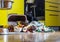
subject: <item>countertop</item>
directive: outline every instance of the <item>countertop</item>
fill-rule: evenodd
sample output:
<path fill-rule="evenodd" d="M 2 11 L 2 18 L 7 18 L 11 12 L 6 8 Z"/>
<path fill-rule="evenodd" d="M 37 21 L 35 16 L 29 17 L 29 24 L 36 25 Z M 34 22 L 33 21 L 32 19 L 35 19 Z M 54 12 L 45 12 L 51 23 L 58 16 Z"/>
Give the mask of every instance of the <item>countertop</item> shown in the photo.
<path fill-rule="evenodd" d="M 13 31 L 11 35 L 11 33 L 9 34 L 0 34 L 0 42 L 60 42 L 60 32 L 50 32 L 46 33 L 42 32 L 38 33 L 39 32 L 31 33 L 19 33 L 15 32 L 14 34 Z"/>

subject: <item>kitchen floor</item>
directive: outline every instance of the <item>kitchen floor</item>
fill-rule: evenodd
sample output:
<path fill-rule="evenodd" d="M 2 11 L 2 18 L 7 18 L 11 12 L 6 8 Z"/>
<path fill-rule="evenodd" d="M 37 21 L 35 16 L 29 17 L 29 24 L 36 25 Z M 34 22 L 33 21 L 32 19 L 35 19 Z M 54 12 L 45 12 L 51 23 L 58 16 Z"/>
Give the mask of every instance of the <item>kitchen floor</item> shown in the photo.
<path fill-rule="evenodd" d="M 45 33 L 43 32 L 39 33 L 35 32 L 37 33 L 23 33 L 19 34 L 21 33 L 17 34 L 9 34 L 5 35 L 7 34 L 3 35 L 0 35 L 0 42 L 60 42 L 60 32 L 53 32 Z"/>

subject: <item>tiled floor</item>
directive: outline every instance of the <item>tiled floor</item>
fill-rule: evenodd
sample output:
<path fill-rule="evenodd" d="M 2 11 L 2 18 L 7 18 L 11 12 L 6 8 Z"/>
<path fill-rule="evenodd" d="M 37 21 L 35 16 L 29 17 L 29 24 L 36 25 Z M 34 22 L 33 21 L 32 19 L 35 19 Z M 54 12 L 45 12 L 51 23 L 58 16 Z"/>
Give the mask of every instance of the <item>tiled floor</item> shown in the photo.
<path fill-rule="evenodd" d="M 19 34 L 15 34 L 11 35 L 13 34 L 9 35 L 0 35 L 0 42 L 60 42 L 60 32 L 53 32 L 51 33 L 30 33 L 26 34 L 28 33 Z"/>

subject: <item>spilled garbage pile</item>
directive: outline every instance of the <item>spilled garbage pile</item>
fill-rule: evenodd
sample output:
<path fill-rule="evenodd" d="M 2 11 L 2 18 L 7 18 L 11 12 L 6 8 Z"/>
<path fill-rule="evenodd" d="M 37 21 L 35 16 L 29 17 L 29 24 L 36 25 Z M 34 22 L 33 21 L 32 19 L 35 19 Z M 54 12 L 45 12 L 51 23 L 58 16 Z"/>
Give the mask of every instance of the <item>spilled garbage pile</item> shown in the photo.
<path fill-rule="evenodd" d="M 22 25 L 22 26 L 18 28 L 14 28 L 14 31 L 17 32 L 33 32 L 31 33 L 36 32 L 54 32 L 53 28 L 52 30 L 51 27 L 48 27 L 42 22 L 33 21 L 26 26 Z M 21 25 L 21 24 L 20 23 L 20 25 Z"/>

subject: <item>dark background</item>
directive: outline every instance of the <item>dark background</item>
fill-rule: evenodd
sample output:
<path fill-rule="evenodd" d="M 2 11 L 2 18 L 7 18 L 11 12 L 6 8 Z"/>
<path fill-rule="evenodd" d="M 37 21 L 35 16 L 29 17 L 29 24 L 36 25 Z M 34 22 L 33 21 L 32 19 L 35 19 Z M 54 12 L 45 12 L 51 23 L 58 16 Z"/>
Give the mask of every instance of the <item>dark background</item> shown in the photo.
<path fill-rule="evenodd" d="M 43 19 L 41 20 L 45 20 L 45 0 L 35 0 L 33 4 L 29 3 L 31 4 L 28 3 L 28 12 L 32 11 L 32 16 L 37 18 L 38 16 L 39 19 L 37 20 Z M 33 5 L 36 5 L 35 9 L 35 17 L 34 15 L 34 9 L 29 7 Z M 25 11 L 26 12 L 25 8 L 26 10 L 26 4 L 27 6 L 26 1 L 28 0 L 25 0 L 25 5 L 24 3 L 25 7 L 24 9 Z"/>
<path fill-rule="evenodd" d="M 45 0 L 35 0 L 36 10 L 36 15 L 37 17 L 41 16 L 45 16 Z"/>

